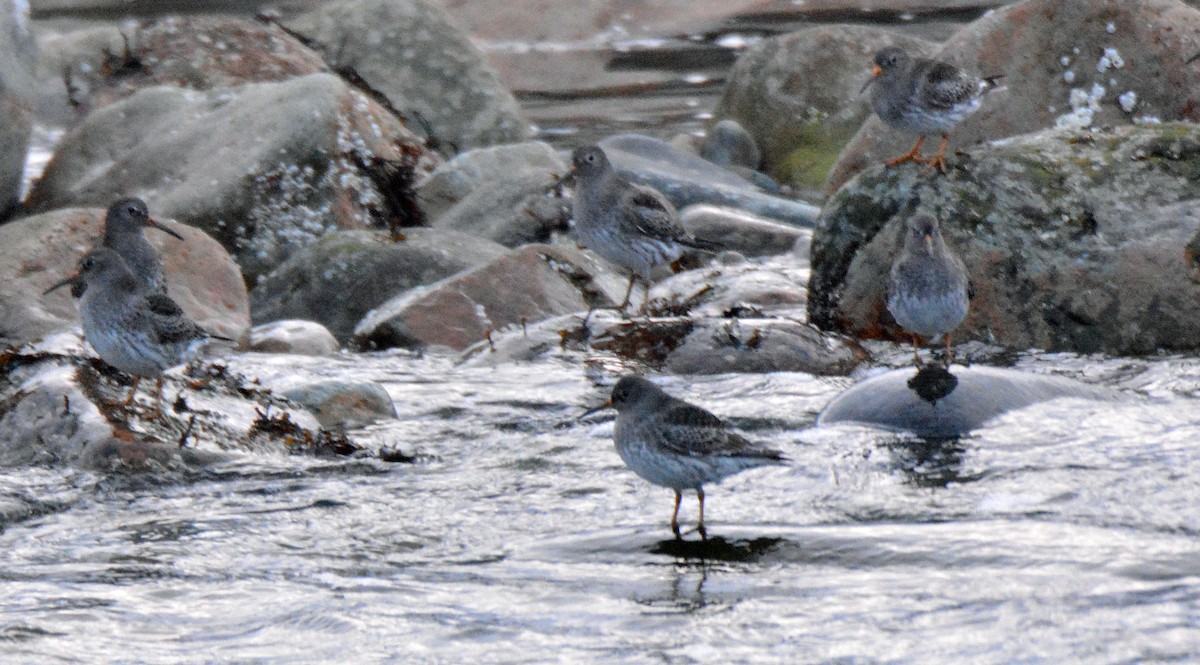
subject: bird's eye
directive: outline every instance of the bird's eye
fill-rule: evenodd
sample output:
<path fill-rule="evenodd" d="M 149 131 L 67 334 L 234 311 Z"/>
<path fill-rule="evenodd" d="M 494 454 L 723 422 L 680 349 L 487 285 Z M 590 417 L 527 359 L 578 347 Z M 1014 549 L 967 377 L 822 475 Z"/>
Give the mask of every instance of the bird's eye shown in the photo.
<path fill-rule="evenodd" d="M 139 212 L 137 208 L 135 206 L 131 206 L 127 208 L 127 212 L 131 215 L 136 216 L 138 216 Z"/>
<path fill-rule="evenodd" d="M 586 159 L 589 163 L 593 163 L 596 161 L 596 157 L 594 153 L 590 153 L 586 155 Z"/>
<path fill-rule="evenodd" d="M 84 259 L 82 263 L 81 267 L 85 270 L 91 269 L 93 267 L 94 263 L 93 259 L 89 257 Z"/>

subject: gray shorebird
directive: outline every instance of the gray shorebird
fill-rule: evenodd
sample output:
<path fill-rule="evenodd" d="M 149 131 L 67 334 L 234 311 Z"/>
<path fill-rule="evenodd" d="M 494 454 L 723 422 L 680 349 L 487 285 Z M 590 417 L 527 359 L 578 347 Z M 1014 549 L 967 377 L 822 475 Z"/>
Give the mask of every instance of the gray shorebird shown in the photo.
<path fill-rule="evenodd" d="M 786 458 L 778 451 L 757 446 L 727 427 L 718 417 L 706 410 L 671 396 L 646 379 L 628 375 L 617 382 L 608 401 L 593 411 L 610 406 L 618 411 L 613 437 L 616 449 L 626 466 L 648 482 L 675 490 L 675 499 L 670 527 L 677 538 L 681 537 L 678 516 L 683 490 L 696 490 L 699 503 L 698 531 L 703 539 L 707 537 L 704 521 L 704 484 L 717 482 L 730 475 L 755 467 L 786 464 Z"/>
<path fill-rule="evenodd" d="M 165 294 L 168 288 L 162 272 L 160 259 L 154 247 L 144 238 L 143 231 L 147 228 L 155 228 L 183 241 L 182 236 L 151 217 L 144 201 L 132 197 L 120 199 L 112 203 L 107 210 L 104 225 L 104 234 L 99 245 L 113 250 L 124 260 L 129 269 L 139 281 L 152 291 Z M 81 297 L 85 284 L 80 282 L 72 286 L 71 293 L 76 298 Z"/>
<path fill-rule="evenodd" d="M 914 355 L 917 365 L 922 364 L 918 351 L 919 336 L 932 339 L 944 334 L 946 349 L 946 367 L 952 362 L 951 333 L 966 317 L 969 307 L 969 277 L 963 261 L 945 244 L 936 219 L 929 214 L 919 214 L 906 220 L 901 249 L 893 263 L 888 284 L 887 307 L 897 323 L 912 335 Z"/>
<path fill-rule="evenodd" d="M 122 406 L 131 405 L 142 378 L 156 378 L 155 407 L 160 403 L 164 370 L 188 361 L 211 336 L 188 318 L 174 300 L 143 285 L 116 252 L 106 247 L 98 247 L 85 254 L 79 262 L 79 273 L 49 288 L 46 293 L 66 285 L 85 285 L 79 304 L 84 336 L 102 360 L 119 370 L 135 377 L 134 385 Z"/>
<path fill-rule="evenodd" d="M 716 246 L 694 237 L 679 221 L 677 211 L 660 191 L 627 181 L 614 169 L 603 150 L 597 146 L 586 146 L 573 151 L 571 175 L 576 178 L 574 202 L 574 232 L 579 243 L 630 273 L 630 281 L 620 309 L 628 307 L 635 281 L 640 279 L 649 291 L 652 270 L 660 265 L 675 263 L 688 247 L 712 251 Z"/>
<path fill-rule="evenodd" d="M 944 173 L 946 169 L 944 158 L 951 129 L 980 107 L 983 94 L 996 86 L 997 77 L 975 78 L 952 65 L 935 60 L 911 57 L 900 47 L 887 47 L 876 52 L 873 59 L 872 76 L 862 88 L 872 86 L 870 98 L 874 111 L 888 125 L 906 132 L 919 134 L 917 142 L 909 152 L 887 162 L 889 166 L 909 161 L 925 164 Z M 931 158 L 921 157 L 921 149 L 927 134 L 941 133 L 941 142 L 937 153 Z"/>

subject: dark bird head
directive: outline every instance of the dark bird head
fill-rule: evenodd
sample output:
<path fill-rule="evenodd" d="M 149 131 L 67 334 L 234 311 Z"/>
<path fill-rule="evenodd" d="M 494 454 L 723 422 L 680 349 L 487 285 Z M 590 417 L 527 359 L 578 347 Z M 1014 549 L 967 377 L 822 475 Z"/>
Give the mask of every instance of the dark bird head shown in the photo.
<path fill-rule="evenodd" d="M 45 295 L 66 285 L 72 285 L 72 295 L 76 294 L 76 288 L 80 296 L 88 285 L 104 279 L 114 280 L 125 276 L 132 279 L 132 275 L 124 261 L 115 251 L 104 247 L 98 247 L 85 254 L 79 261 L 78 270 L 76 274 L 53 285 L 42 294 Z"/>
<path fill-rule="evenodd" d="M 605 409 L 614 408 L 619 412 L 640 402 L 644 399 L 665 396 L 665 393 L 650 381 L 636 376 L 627 376 L 620 379 L 613 388 L 610 398 L 601 404 L 584 412 L 579 418 L 582 418 Z"/>
<path fill-rule="evenodd" d="M 880 77 L 899 70 L 908 62 L 909 56 L 902 48 L 893 46 L 876 51 L 872 61 L 872 75 L 861 88 L 860 93 L 864 90 L 873 82 Z"/>
<path fill-rule="evenodd" d="M 609 171 L 611 167 L 609 160 L 603 150 L 598 146 L 593 145 L 576 149 L 572 154 L 572 172 L 577 178 L 584 179 L 595 178 Z"/>
<path fill-rule="evenodd" d="M 148 208 L 145 202 L 138 198 L 131 197 L 117 200 L 108 207 L 105 220 L 105 237 L 108 238 L 118 234 L 129 233 L 140 234 L 144 228 L 149 227 L 158 229 L 178 239 L 183 240 L 182 236 L 163 225 L 149 215 Z"/>
<path fill-rule="evenodd" d="M 905 243 L 906 247 L 917 250 L 924 247 L 923 252 L 932 254 L 937 246 L 942 242 L 940 231 L 936 218 L 928 214 L 920 214 L 909 218 L 906 222 L 906 234 Z"/>

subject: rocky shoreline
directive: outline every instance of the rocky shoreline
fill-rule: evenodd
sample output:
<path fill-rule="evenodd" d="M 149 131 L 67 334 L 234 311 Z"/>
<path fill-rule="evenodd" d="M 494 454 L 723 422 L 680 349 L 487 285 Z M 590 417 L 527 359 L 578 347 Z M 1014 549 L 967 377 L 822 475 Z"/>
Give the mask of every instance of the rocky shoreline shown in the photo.
<path fill-rule="evenodd" d="M 3 417 L 12 440 L 73 451 L 67 459 L 147 459 L 147 441 L 179 451 L 189 437 L 203 450 L 256 449 L 260 440 L 339 444 L 335 434 L 389 416 L 390 403 L 378 385 L 317 385 L 274 392 L 246 377 L 221 379 L 220 409 L 176 409 L 156 424 L 102 406 L 107 376 L 71 333 L 79 318 L 66 294 L 38 295 L 67 274 L 98 235 L 103 208 L 119 196 L 138 196 L 185 241 L 150 238 L 161 254 L 171 295 L 202 327 L 266 353 L 347 354 L 396 348 L 461 354 L 464 364 L 495 364 L 569 353 L 574 361 L 688 374 L 789 371 L 842 376 L 874 361 L 861 339 L 903 339 L 883 304 L 886 274 L 905 215 L 931 213 L 967 264 L 976 297 L 956 338 L 1006 347 L 1134 355 L 1197 350 L 1199 283 L 1192 278 L 1200 136 L 1194 92 L 1200 84 L 1200 11 L 1178 0 L 1024 0 L 992 10 L 939 44 L 875 27 L 824 25 L 758 41 L 734 65 L 705 140 L 615 134 L 600 142 L 621 174 L 662 191 L 690 231 L 725 251 L 688 257 L 678 275 L 662 269 L 639 318 L 603 313 L 583 324 L 583 312 L 620 303 L 626 275 L 573 242 L 566 156 L 540 140 L 485 55 L 444 9 L 418 0 L 342 0 L 287 17 L 162 17 L 35 38 L 17 2 L 0 1 L 0 105 L 11 119 L 0 132 L 0 264 L 5 270 Z M 926 173 L 917 165 L 881 166 L 910 138 L 879 123 L 860 94 L 872 50 L 893 43 L 979 73 L 1002 75 L 1006 86 L 954 132 L 948 174 Z M 67 128 L 47 168 L 22 201 L 20 179 L 31 128 L 54 76 L 64 82 L 58 113 Z M 203 391 L 199 377 L 171 379 Z"/>

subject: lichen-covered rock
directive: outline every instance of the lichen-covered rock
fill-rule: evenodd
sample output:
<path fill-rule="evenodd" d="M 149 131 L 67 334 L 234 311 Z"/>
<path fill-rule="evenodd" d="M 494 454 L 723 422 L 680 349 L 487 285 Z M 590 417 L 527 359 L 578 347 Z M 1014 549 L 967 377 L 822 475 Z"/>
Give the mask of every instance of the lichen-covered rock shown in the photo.
<path fill-rule="evenodd" d="M 348 67 L 391 102 L 415 126 L 421 119 L 430 126 L 430 134 L 454 152 L 479 146 L 523 140 L 530 131 L 512 94 L 502 85 L 480 51 L 471 42 L 466 34 L 452 26 L 443 11 L 420 0 L 337 0 L 286 22 L 288 27 L 316 43 L 334 68 Z"/>
<path fill-rule="evenodd" d="M 356 324 L 371 310 L 412 288 L 440 280 L 508 254 L 507 249 L 493 242 L 457 232 L 434 229 L 413 228 L 405 230 L 405 238 L 397 242 L 370 231 L 337 231 L 295 254 L 264 278 L 251 292 L 251 307 L 255 322 L 294 318 L 306 319 L 324 324 L 340 342 L 347 343 L 353 335 Z"/>
<path fill-rule="evenodd" d="M 20 198 L 25 162 L 34 115 L 36 90 L 34 73 L 37 60 L 35 43 L 29 31 L 28 3 L 0 0 L 0 116 L 3 120 L 0 124 L 0 221 L 8 216 Z"/>
<path fill-rule="evenodd" d="M 414 289 L 382 305 L 364 317 L 355 330 L 355 341 L 360 348 L 375 349 L 395 347 L 417 348 L 440 346 L 461 350 L 506 327 L 535 323 L 556 315 L 585 310 L 592 306 L 611 307 L 620 302 L 627 282 L 587 255 L 565 247 L 533 244 L 526 246 L 497 260 L 437 283 Z"/>
<path fill-rule="evenodd" d="M 961 30 L 945 43 L 935 57 L 979 75 L 1002 75 L 1005 89 L 988 94 L 980 110 L 961 122 L 951 134 L 951 149 L 1052 127 L 1079 128 L 1127 124 L 1148 117 L 1163 121 L 1200 120 L 1200 108 L 1193 96 L 1200 83 L 1200 67 L 1185 63 L 1200 46 L 1200 11 L 1177 0 L 1026 0 L 994 10 Z M 887 127 L 876 117 L 870 118 L 848 144 L 831 171 L 825 189 L 830 194 L 857 173 L 906 151 L 917 138 Z"/>
<path fill-rule="evenodd" d="M 569 167 L 549 145 L 542 142 L 526 142 L 471 150 L 455 157 L 419 183 L 416 188 L 418 202 L 432 226 L 466 232 L 511 247 L 549 241 L 553 233 L 567 230 L 571 207 L 555 184 Z"/>
<path fill-rule="evenodd" d="M 44 296 L 46 289 L 76 272 L 79 258 L 102 237 L 105 209 L 63 209 L 14 221 L 0 226 L 0 273 L 8 276 L 0 285 L 0 337 L 18 341 L 31 341 L 57 330 L 80 325 L 77 308 L 66 287 Z M 152 229 L 146 231 L 145 237 L 158 250 L 170 295 L 194 321 L 209 332 L 237 340 L 243 339 L 249 330 L 250 321 L 248 300 L 241 272 L 226 250 L 202 231 L 155 215 L 158 220 L 183 237 L 182 241 Z"/>
<path fill-rule="evenodd" d="M 250 333 L 249 350 L 262 353 L 281 353 L 322 356 L 336 353 L 339 349 L 339 342 L 326 327 L 314 321 L 285 319 L 255 326 Z"/>
<path fill-rule="evenodd" d="M 1200 176 L 1200 129 L 1188 123 L 1121 127 L 1106 132 L 1046 131 L 960 152 L 946 175 L 924 176 L 917 167 L 866 170 L 828 202 L 814 234 L 808 304 L 810 321 L 821 327 L 867 337 L 900 335 L 884 304 L 887 277 L 904 217 L 924 211 L 937 217 L 946 240 L 964 258 L 975 291 L 967 319 L 955 333 L 955 340 L 978 339 L 1012 347 L 1144 355 L 1160 350 L 1185 351 L 1200 349 L 1200 285 L 1190 279 L 1185 249 L 1200 223 L 1196 194 Z"/>
<path fill-rule="evenodd" d="M 763 40 L 742 54 L 729 74 L 725 89 L 713 115 L 718 118 L 736 120 L 752 135 L 762 152 L 762 169 L 777 180 L 795 187 L 801 197 L 816 201 L 823 197 L 822 189 L 830 168 L 871 112 L 868 97 L 860 88 L 870 75 L 869 66 L 873 51 L 892 45 L 901 46 L 915 55 L 927 56 L 937 48 L 934 43 L 874 27 L 847 25 L 825 25 Z"/>
<path fill-rule="evenodd" d="M 419 217 L 410 186 L 441 162 L 390 113 L 331 74 L 315 74 L 275 83 L 259 83 L 202 92 L 163 86 L 143 89 L 125 99 L 96 110 L 63 137 L 43 177 L 35 185 L 28 202 L 39 211 L 72 205 L 105 206 L 118 195 L 136 195 L 146 200 L 154 214 L 175 219 L 207 231 L 233 253 L 251 284 L 298 249 L 334 229 L 410 225 Z"/>

